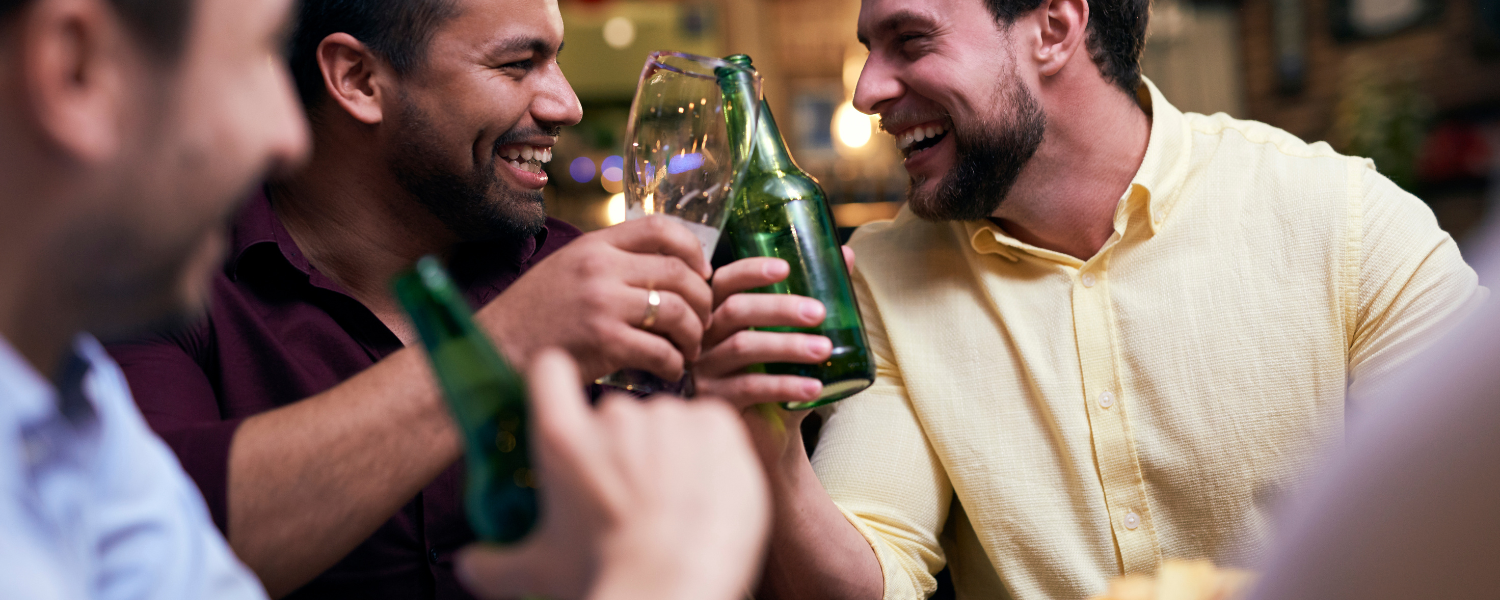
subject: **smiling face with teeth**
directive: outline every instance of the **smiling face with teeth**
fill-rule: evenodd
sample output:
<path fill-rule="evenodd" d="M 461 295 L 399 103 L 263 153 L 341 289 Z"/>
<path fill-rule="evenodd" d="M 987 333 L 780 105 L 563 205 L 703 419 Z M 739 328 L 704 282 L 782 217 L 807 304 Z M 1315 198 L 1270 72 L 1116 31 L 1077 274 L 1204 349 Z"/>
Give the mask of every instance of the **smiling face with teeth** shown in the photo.
<path fill-rule="evenodd" d="M 546 218 L 541 191 L 549 179 L 542 168 L 550 159 L 560 127 L 578 123 L 582 107 L 555 60 L 563 41 L 563 24 L 555 0 L 458 0 L 458 12 L 434 31 L 424 64 L 401 78 L 393 112 L 395 124 L 387 138 L 387 161 L 398 182 L 420 203 L 464 240 L 473 241 L 535 235 Z"/>
<path fill-rule="evenodd" d="M 859 38 L 871 51 L 856 87 L 855 106 L 864 112 L 881 115 L 881 128 L 895 137 L 912 180 L 907 199 L 914 213 L 930 220 L 963 220 L 984 218 L 994 213 L 1043 140 L 1046 120 L 1028 84 L 1017 73 L 1015 51 L 1007 28 L 997 23 L 981 0 L 863 0 L 859 20 Z"/>

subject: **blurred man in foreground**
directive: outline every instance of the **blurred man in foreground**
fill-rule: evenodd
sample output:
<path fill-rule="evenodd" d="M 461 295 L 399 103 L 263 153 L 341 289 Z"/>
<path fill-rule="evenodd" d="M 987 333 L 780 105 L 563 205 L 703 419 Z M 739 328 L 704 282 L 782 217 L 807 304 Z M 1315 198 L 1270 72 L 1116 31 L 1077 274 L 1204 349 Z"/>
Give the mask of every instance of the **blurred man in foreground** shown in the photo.
<path fill-rule="evenodd" d="M 90 334 L 114 337 L 200 309 L 207 295 L 208 275 L 223 251 L 222 225 L 247 187 L 271 169 L 285 168 L 305 156 L 307 141 L 305 125 L 284 71 L 274 66 L 291 3 L 287 0 L 13 0 L 0 2 L 0 328 L 0 554 L 0 598 L 262 598 L 263 590 L 214 530 L 199 495 L 167 448 L 145 427 L 118 370 Z"/>
<path fill-rule="evenodd" d="M 745 327 L 731 314 L 709 318 L 717 304 L 708 265 L 692 233 L 658 217 L 587 234 L 544 214 L 545 165 L 560 128 L 580 120 L 580 105 L 557 63 L 565 32 L 554 0 L 306 0 L 293 38 L 290 64 L 312 124 L 314 151 L 306 168 L 265 188 L 233 221 L 229 260 L 214 273 L 211 311 L 185 331 L 112 347 L 149 422 L 177 453 L 236 552 L 276 597 L 466 598 L 453 573 L 452 553 L 474 539 L 462 512 L 461 440 L 415 343 L 415 335 L 389 290 L 391 278 L 427 253 L 442 256 L 485 327 L 511 362 L 525 369 L 538 349 L 555 345 L 575 356 L 585 382 L 622 368 L 647 369 L 674 381 L 699 354 L 706 325 Z M 715 347 L 701 389 L 720 392 L 781 386 L 795 399 L 815 397 L 818 389 L 737 373 L 744 365 L 772 358 L 817 361 L 831 352 L 826 338 L 818 338 L 777 354 L 744 343 Z M 764 284 L 765 273 L 785 277 L 786 264 L 751 260 L 715 276 L 720 295 Z M 810 315 L 796 310 L 805 299 L 764 299 L 800 326 L 821 320 L 821 304 Z"/>
<path fill-rule="evenodd" d="M 0 261 L 0 570 L 0 597 L 36 599 L 259 599 L 266 593 L 216 532 L 201 497 L 166 447 L 145 426 L 119 371 L 88 332 L 112 338 L 202 311 L 211 272 L 221 264 L 223 224 L 250 185 L 301 160 L 307 151 L 307 129 L 278 56 L 291 5 L 288 0 L 11 0 L 0 3 Z M 749 582 L 765 531 L 765 490 L 742 428 L 721 403 L 608 401 L 595 413 L 576 392 L 577 375 L 566 358 L 539 359 L 531 375 L 536 392 L 557 401 L 536 404 L 537 439 L 546 514 L 538 534 L 507 556 L 477 550 L 471 571 L 476 586 L 506 596 L 538 591 L 562 597 L 735 599 Z"/>
<path fill-rule="evenodd" d="M 1261 123 L 1178 112 L 1139 72 L 1150 4 L 1144 0 L 863 0 L 857 33 L 870 49 L 853 101 L 896 137 L 912 180 L 907 206 L 894 222 L 866 226 L 850 243 L 861 256 L 855 279 L 879 370 L 874 387 L 831 408 L 812 462 L 803 457 L 800 440 L 759 434 L 776 504 L 765 595 L 781 598 L 919 598 L 934 591 L 934 573 L 949 565 L 959 598 L 1073 599 L 1099 593 L 1119 574 L 1153 572 L 1165 558 L 1210 559 L 1221 565 L 1253 565 L 1266 554 L 1276 500 L 1307 482 L 1319 452 L 1342 440 L 1347 398 L 1414 354 L 1482 294 L 1454 244 L 1423 203 L 1378 174 L 1368 160 L 1345 157 Z"/>

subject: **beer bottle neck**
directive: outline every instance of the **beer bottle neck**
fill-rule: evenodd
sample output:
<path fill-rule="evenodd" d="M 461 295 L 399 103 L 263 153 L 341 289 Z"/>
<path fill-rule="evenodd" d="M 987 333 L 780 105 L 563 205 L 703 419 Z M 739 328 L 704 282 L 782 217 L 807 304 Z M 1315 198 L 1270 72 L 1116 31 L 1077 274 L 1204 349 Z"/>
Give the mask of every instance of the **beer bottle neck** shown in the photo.
<path fill-rule="evenodd" d="M 762 100 L 759 115 L 759 125 L 755 134 L 756 142 L 750 168 L 757 171 L 780 171 L 801 172 L 789 152 L 770 111 L 768 103 Z"/>

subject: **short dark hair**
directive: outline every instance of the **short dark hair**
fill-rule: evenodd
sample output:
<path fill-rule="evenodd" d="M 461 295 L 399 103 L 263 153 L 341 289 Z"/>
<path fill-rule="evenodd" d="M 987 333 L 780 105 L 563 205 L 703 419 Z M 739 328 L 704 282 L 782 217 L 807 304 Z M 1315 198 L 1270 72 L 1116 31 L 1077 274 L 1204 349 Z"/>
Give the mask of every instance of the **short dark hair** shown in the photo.
<path fill-rule="evenodd" d="M 179 56 L 184 46 L 195 0 L 109 0 L 134 35 L 155 56 L 162 59 L 171 59 Z M 0 0 L 0 20 L 8 17 L 28 4 L 33 0 Z"/>
<path fill-rule="evenodd" d="M 317 48 L 326 37 L 335 33 L 346 33 L 359 40 L 391 65 L 398 74 L 404 75 L 425 62 L 427 49 L 436 27 L 457 13 L 458 9 L 454 0 L 303 0 L 289 55 L 290 67 L 305 108 L 312 109 L 323 96 L 323 77 L 317 62 Z"/>
<path fill-rule="evenodd" d="M 1151 0 L 1088 0 L 1089 20 L 1087 27 L 1086 47 L 1106 80 L 1118 86 L 1134 97 L 1141 78 L 1140 59 L 1144 47 Z M 1011 24 L 1023 14 L 1040 6 L 1042 0 L 983 0 L 997 22 Z"/>

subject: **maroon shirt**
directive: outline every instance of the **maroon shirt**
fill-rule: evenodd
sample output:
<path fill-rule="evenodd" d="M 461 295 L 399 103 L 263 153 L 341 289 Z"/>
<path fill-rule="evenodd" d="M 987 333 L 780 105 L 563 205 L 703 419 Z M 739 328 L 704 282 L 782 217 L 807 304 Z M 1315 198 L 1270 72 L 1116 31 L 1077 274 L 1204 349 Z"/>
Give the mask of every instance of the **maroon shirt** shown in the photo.
<path fill-rule="evenodd" d="M 243 209 L 232 229 L 231 252 L 223 270 L 214 275 L 211 307 L 205 320 L 180 332 L 110 346 L 148 423 L 171 447 L 203 493 L 218 528 L 226 528 L 226 476 L 231 439 L 243 419 L 328 390 L 403 347 L 400 341 L 366 308 L 308 263 L 262 194 Z M 449 467 L 343 560 L 287 598 L 350 598 L 367 599 L 470 598 L 453 577 L 452 552 L 474 539 L 462 511 L 462 461 Z M 581 234 L 575 227 L 549 217 L 544 230 L 531 239 L 464 245 L 455 250 L 450 266 L 453 277 L 474 307 L 481 306 L 498 295 L 529 267 Z"/>

